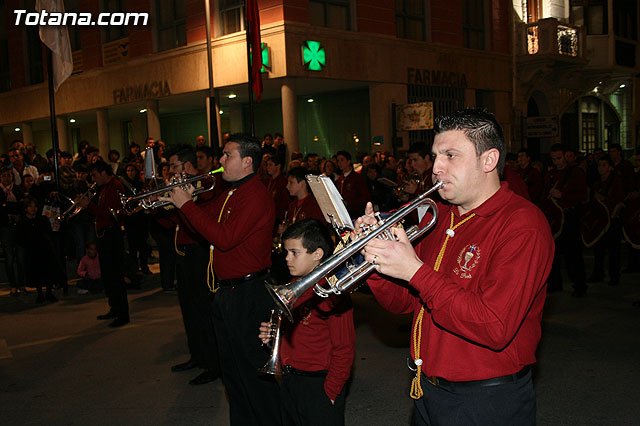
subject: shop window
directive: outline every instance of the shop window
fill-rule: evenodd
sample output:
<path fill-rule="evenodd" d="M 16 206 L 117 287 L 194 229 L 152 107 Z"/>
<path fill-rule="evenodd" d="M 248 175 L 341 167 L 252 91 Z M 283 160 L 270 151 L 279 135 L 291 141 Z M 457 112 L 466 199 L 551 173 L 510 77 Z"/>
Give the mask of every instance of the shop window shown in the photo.
<path fill-rule="evenodd" d="M 608 33 L 608 27 L 607 23 L 608 19 L 608 6 L 606 0 L 570 0 L 570 22 L 575 25 L 585 26 L 588 35 L 603 35 Z"/>
<path fill-rule="evenodd" d="M 637 40 L 637 24 L 638 20 L 637 11 L 637 0 L 614 0 L 613 5 L 613 22 L 615 35 L 621 37 L 632 40 Z"/>
<path fill-rule="evenodd" d="M 346 30 L 351 30 L 350 19 L 350 0 L 309 0 L 310 16 L 310 23 L 313 25 Z"/>
<path fill-rule="evenodd" d="M 526 8 L 527 23 L 533 23 L 538 21 L 541 17 L 541 13 L 540 0 L 527 0 L 526 4 Z"/>
<path fill-rule="evenodd" d="M 128 35 L 128 30 L 127 26 L 121 25 L 110 25 L 103 27 L 104 34 L 103 41 L 105 43 L 126 38 Z M 126 0 L 104 0 L 103 13 L 127 13 Z"/>
<path fill-rule="evenodd" d="M 436 117 L 459 110 L 465 106 L 465 88 L 428 86 L 416 85 L 407 85 L 408 103 L 433 102 L 433 115 Z M 418 142 L 432 143 L 434 138 L 434 130 L 418 130 L 409 132 L 409 138 L 410 144 Z"/>
<path fill-rule="evenodd" d="M 475 49 L 485 49 L 485 7 L 484 0 L 467 0 L 463 2 L 464 11 L 463 34 L 464 47 Z"/>
<path fill-rule="evenodd" d="M 187 44 L 186 35 L 186 17 L 184 0 L 163 0 L 156 2 L 157 8 L 158 49 L 160 51 L 176 48 Z"/>
<path fill-rule="evenodd" d="M 426 26 L 426 8 L 425 1 L 421 0 L 396 0 L 395 6 L 396 22 L 396 33 L 398 38 L 408 39 L 422 41 L 427 41 Z"/>
<path fill-rule="evenodd" d="M 244 31 L 244 25 L 245 21 L 244 12 L 244 0 L 219 0 L 219 9 L 222 31 L 222 35 L 230 34 L 237 32 Z"/>

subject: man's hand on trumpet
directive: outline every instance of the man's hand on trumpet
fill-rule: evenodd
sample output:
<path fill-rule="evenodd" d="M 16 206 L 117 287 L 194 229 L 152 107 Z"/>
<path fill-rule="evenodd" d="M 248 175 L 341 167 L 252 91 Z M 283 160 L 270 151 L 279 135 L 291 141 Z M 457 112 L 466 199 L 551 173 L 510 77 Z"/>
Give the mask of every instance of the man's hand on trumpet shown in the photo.
<path fill-rule="evenodd" d="M 379 238 L 373 238 L 365 247 L 362 251 L 363 256 L 367 262 L 376 265 L 377 272 L 391 277 L 409 281 L 423 264 L 416 254 L 412 245 L 403 229 L 394 226 L 389 229 L 392 234 L 395 238 L 392 240 L 387 240 Z M 357 233 L 361 232 L 361 225 L 372 225 L 377 223 L 373 213 L 373 208 L 371 203 L 367 203 L 365 211 L 365 215 L 357 219 L 356 224 Z"/>
<path fill-rule="evenodd" d="M 167 193 L 167 196 L 158 197 L 159 200 L 164 201 L 170 202 L 178 208 L 180 208 L 187 202 L 193 200 L 192 196 L 195 190 L 192 184 L 188 184 L 187 190 L 183 189 L 182 186 L 177 186 Z"/>
<path fill-rule="evenodd" d="M 268 345 L 273 337 L 273 332 L 274 332 L 273 328 L 273 324 L 269 322 L 261 322 L 259 330 L 260 332 L 258 336 L 264 345 Z"/>

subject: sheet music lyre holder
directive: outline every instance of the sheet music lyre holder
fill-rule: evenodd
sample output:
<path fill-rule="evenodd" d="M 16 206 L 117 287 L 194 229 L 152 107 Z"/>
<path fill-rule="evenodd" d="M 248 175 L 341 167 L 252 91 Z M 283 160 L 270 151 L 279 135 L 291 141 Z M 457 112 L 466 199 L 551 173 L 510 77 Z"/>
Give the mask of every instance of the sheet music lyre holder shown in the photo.
<path fill-rule="evenodd" d="M 346 230 L 354 230 L 352 221 L 344 204 L 342 197 L 331 179 L 326 176 L 310 175 L 306 175 L 306 179 L 325 218 L 336 230 L 339 235 Z"/>

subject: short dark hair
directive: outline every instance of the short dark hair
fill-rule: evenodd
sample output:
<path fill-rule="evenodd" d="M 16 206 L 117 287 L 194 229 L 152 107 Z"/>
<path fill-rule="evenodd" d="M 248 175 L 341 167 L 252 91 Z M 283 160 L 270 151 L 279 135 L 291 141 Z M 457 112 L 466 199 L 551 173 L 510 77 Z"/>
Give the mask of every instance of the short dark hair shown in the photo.
<path fill-rule="evenodd" d="M 335 156 L 336 158 L 339 156 L 343 156 L 348 160 L 351 162 L 352 160 L 351 154 L 347 151 L 341 150 L 342 151 L 338 151 Z"/>
<path fill-rule="evenodd" d="M 115 149 L 111 149 L 108 154 L 108 158 L 109 157 L 113 154 L 117 154 L 119 159 L 120 155 L 119 151 Z"/>
<path fill-rule="evenodd" d="M 497 149 L 499 153 L 499 157 L 497 169 L 499 175 L 502 175 L 506 158 L 506 146 L 502 129 L 494 115 L 485 109 L 475 108 L 469 108 L 460 110 L 444 115 L 440 116 L 435 119 L 434 131 L 436 135 L 451 130 L 459 130 L 463 131 L 466 137 L 474 144 L 478 158 L 483 153 L 491 149 Z"/>
<path fill-rule="evenodd" d="M 523 153 L 529 158 L 531 157 L 529 151 L 526 149 L 521 149 L 517 152 L 518 154 Z"/>
<path fill-rule="evenodd" d="M 617 144 L 610 144 L 608 147 L 609 152 L 612 149 L 617 149 L 618 151 L 622 151 L 622 147 L 621 145 L 616 143 Z"/>
<path fill-rule="evenodd" d="M 421 157 L 431 156 L 431 149 L 426 143 L 422 142 L 418 142 L 411 145 L 410 146 L 407 152 L 407 154 L 411 154 L 413 153 L 417 154 Z"/>
<path fill-rule="evenodd" d="M 96 147 L 92 146 L 88 146 L 85 152 L 87 154 L 93 153 L 95 152 L 99 152 L 99 149 Z"/>
<path fill-rule="evenodd" d="M 113 170 L 111 166 L 102 160 L 99 160 L 89 166 L 89 172 L 96 170 L 99 174 L 103 172 L 105 172 L 108 176 L 112 176 L 113 174 Z"/>
<path fill-rule="evenodd" d="M 278 132 L 277 132 L 275 133 L 274 134 L 274 139 L 278 137 L 284 138 L 283 134 Z"/>
<path fill-rule="evenodd" d="M 272 155 L 268 157 L 266 161 L 270 161 L 274 163 L 275 165 L 279 165 L 282 166 L 282 158 L 279 158 L 281 157 L 276 155 Z"/>
<path fill-rule="evenodd" d="M 192 145 L 187 144 L 183 144 L 174 148 L 167 153 L 167 159 L 173 156 L 177 156 L 179 161 L 183 163 L 189 162 L 195 168 L 197 163 L 196 152 Z"/>
<path fill-rule="evenodd" d="M 289 170 L 287 174 L 288 176 L 293 177 L 295 178 L 297 182 L 304 181 L 302 180 L 306 181 L 306 175 L 310 173 L 309 172 L 305 167 L 299 166 L 298 167 L 294 167 Z"/>
<path fill-rule="evenodd" d="M 320 247 L 323 251 L 322 261 L 326 259 L 333 253 L 334 245 L 327 226 L 318 219 L 305 219 L 289 226 L 284 232 L 282 236 L 283 242 L 289 239 L 302 239 L 302 246 L 306 249 L 308 253 L 312 253 Z"/>
<path fill-rule="evenodd" d="M 69 159 L 74 157 L 70 153 L 66 151 L 62 151 L 60 155 L 62 159 L 63 158 Z"/>
<path fill-rule="evenodd" d="M 237 133 L 229 136 L 227 143 L 232 142 L 237 143 L 239 146 L 238 150 L 241 158 L 251 157 L 252 161 L 253 173 L 257 172 L 261 163 L 262 157 L 261 145 L 259 140 L 255 137 L 250 135 Z"/>

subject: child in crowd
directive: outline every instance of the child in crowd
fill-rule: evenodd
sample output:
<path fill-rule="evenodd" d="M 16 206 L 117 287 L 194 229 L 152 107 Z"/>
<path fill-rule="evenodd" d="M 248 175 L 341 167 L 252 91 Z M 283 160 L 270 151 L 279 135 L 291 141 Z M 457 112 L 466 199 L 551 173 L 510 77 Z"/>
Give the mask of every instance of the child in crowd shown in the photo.
<path fill-rule="evenodd" d="M 77 270 L 78 276 L 80 276 L 77 286 L 77 294 L 85 294 L 89 293 L 94 294 L 100 293 L 103 289 L 101 278 L 99 259 L 96 243 L 92 241 L 86 242 L 85 250 L 85 254 L 80 261 Z"/>
<path fill-rule="evenodd" d="M 355 350 L 355 334 L 353 320 L 353 309 L 349 295 L 338 295 L 322 298 L 314 294 L 311 288 L 300 297 L 293 312 L 295 322 L 282 321 L 280 357 L 282 373 L 281 393 L 283 424 L 300 426 L 319 425 L 344 425 L 345 385 L 349 377 Z M 299 277 L 307 274 L 332 254 L 334 246 L 327 227 L 318 219 L 305 219 L 294 224 L 285 230 L 282 237 L 287 255 L 287 265 L 292 276 Z M 259 337 L 265 343 L 270 342 L 270 323 L 262 322 Z"/>

